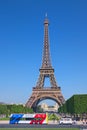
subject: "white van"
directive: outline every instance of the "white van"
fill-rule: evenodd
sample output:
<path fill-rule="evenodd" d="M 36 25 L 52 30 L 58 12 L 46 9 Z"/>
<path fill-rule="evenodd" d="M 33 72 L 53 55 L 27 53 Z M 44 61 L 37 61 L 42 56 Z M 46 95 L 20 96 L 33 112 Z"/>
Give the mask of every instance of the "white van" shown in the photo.
<path fill-rule="evenodd" d="M 59 124 L 73 124 L 72 118 L 62 118 L 59 120 Z"/>

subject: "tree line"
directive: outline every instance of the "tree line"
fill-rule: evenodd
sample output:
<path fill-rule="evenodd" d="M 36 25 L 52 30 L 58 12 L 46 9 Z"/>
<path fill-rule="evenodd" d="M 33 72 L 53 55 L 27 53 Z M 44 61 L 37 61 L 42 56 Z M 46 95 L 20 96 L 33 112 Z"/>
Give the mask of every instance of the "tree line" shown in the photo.
<path fill-rule="evenodd" d="M 0 104 L 0 115 L 3 114 L 5 114 L 7 118 L 11 113 L 33 113 L 33 109 L 32 108 L 28 108 L 22 105 L 15 105 L 17 104 L 10 105 L 4 104 Z"/>
<path fill-rule="evenodd" d="M 64 104 L 60 107 L 58 111 L 61 113 L 65 113 L 76 114 L 82 114 L 86 113 L 87 115 L 87 94 L 82 94 L 84 95 L 74 95 L 65 102 L 65 104 Z"/>

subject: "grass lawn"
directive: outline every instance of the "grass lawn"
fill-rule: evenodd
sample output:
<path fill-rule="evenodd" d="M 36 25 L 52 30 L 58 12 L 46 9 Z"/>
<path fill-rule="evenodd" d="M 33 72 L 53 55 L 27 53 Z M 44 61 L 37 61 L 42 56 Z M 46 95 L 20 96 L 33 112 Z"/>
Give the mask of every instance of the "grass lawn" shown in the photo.
<path fill-rule="evenodd" d="M 77 128 L 0 128 L 0 130 L 80 130 Z"/>

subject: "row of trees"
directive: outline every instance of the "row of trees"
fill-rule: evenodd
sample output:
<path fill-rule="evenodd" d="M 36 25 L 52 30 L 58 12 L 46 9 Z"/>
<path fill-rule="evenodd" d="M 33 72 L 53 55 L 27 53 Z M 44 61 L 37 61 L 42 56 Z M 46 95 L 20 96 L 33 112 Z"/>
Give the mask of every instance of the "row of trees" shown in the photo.
<path fill-rule="evenodd" d="M 26 107 L 22 105 L 18 105 L 14 104 L 12 105 L 0 104 L 0 115 L 3 114 L 5 114 L 7 118 L 11 113 L 33 113 L 33 109 L 29 108 Z"/>
<path fill-rule="evenodd" d="M 58 111 L 62 113 L 66 113 L 75 114 L 81 114 L 86 113 L 87 115 L 87 94 L 83 94 L 85 95 L 74 95 L 69 99 L 67 100 L 65 104 L 62 104 L 64 105 L 60 107 Z"/>

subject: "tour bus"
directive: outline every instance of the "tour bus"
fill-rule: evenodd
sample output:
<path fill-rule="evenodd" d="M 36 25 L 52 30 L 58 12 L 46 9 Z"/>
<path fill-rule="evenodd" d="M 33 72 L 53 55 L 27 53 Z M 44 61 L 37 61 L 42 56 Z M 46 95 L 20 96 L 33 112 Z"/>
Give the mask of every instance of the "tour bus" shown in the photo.
<path fill-rule="evenodd" d="M 48 124 L 48 117 L 47 113 L 36 113 L 32 114 L 11 114 L 10 117 L 10 122 L 8 123 L 13 124 L 20 124 L 24 123 L 31 124 Z"/>

